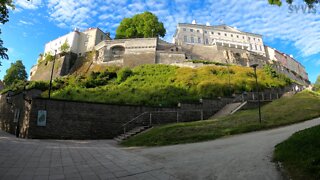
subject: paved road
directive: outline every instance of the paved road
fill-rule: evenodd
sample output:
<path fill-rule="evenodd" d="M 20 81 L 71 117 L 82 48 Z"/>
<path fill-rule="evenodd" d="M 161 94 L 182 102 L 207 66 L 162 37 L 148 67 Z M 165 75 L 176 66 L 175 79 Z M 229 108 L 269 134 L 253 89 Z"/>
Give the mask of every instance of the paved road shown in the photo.
<path fill-rule="evenodd" d="M 95 141 L 72 141 L 38 140 L 18 139 L 13 136 L 0 130 L 0 180 L 14 180 L 19 179 L 23 180 L 36 179 L 43 180 L 50 179 L 87 179 L 91 180 L 100 179 L 106 179 L 110 180 L 115 179 L 127 180 L 128 179 L 143 179 L 147 180 L 160 179 L 175 179 L 164 171 L 164 166 L 158 163 L 153 162 L 143 157 L 137 156 L 129 152 L 122 150 L 114 145 L 114 141 L 107 140 Z"/>
<path fill-rule="evenodd" d="M 246 134 L 200 143 L 152 148 L 139 148 L 131 149 L 118 147 L 113 141 L 107 140 L 96 141 L 48 140 L 40 140 L 18 139 L 13 136 L 0 130 L 0 180 L 31 179 L 87 179 L 91 180 L 98 179 L 115 179 L 128 180 L 139 179 L 151 180 L 156 179 L 160 180 L 183 179 L 181 180 L 212 179 L 281 179 L 280 175 L 276 169 L 274 164 L 270 162 L 274 146 L 287 138 L 296 131 L 319 124 L 320 124 L 320 119 L 314 120 L 291 126 L 272 130 Z"/>
<path fill-rule="evenodd" d="M 273 180 L 282 179 L 281 175 L 277 169 L 275 164 L 271 162 L 274 148 L 274 146 L 283 141 L 297 131 L 320 124 L 320 118 L 317 119 L 285 127 L 271 130 L 256 132 L 229 137 L 207 142 L 181 145 L 152 148 L 141 148 L 130 150 L 139 156 L 143 156 L 150 159 L 152 161 L 164 164 L 168 173 L 173 174 L 179 179 L 187 180 L 204 179 L 220 179 L 233 180 L 237 179 L 252 180 Z"/>

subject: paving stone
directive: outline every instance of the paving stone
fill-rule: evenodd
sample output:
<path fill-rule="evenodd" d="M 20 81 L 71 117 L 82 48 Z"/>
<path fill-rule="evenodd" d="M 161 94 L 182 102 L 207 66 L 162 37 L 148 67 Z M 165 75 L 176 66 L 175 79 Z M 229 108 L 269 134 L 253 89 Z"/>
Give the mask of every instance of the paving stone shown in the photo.
<path fill-rule="evenodd" d="M 129 180 L 142 178 L 146 179 L 149 178 L 152 179 L 159 174 L 147 172 L 140 174 L 146 170 L 152 170 L 160 166 L 142 157 L 137 156 L 121 149 L 110 144 L 108 140 L 94 141 L 62 141 L 45 140 L 19 139 L 0 130 L 0 138 L 5 137 L 0 142 L 0 179 L 10 180 L 19 179 L 39 179 L 43 180 L 56 179 L 87 179 L 91 180 L 98 179 L 125 179 Z M 160 177 L 168 177 L 164 175 Z"/>

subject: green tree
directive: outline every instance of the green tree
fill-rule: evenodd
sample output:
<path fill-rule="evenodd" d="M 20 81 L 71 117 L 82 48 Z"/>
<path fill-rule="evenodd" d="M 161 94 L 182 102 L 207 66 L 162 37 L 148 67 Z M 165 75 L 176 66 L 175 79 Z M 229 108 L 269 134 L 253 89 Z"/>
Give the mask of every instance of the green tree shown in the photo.
<path fill-rule="evenodd" d="M 132 18 L 124 18 L 121 22 L 119 26 L 116 31 L 116 35 L 115 37 L 116 39 L 127 38 L 139 38 L 158 37 L 156 36 L 164 37 L 166 33 L 166 31 L 162 22 L 159 22 L 158 17 L 150 12 L 145 12 L 143 13 L 134 15 Z"/>
<path fill-rule="evenodd" d="M 304 0 L 304 1 L 308 6 L 313 7 L 314 5 L 319 3 L 320 1 L 320 0 Z M 282 4 L 282 0 L 268 0 L 269 3 L 275 5 L 281 6 Z M 294 0 L 287 0 L 285 1 L 289 4 L 292 4 Z"/>
<path fill-rule="evenodd" d="M 1 4 L 0 9 L 0 24 L 4 24 L 9 21 L 9 12 L 8 7 L 14 8 L 14 6 L 12 0 L 1 0 L 0 3 Z M 8 55 L 6 54 L 8 50 L 7 48 L 3 47 L 3 42 L 0 38 L 0 59 L 9 59 Z M 1 33 L 1 28 L 0 30 L 0 35 Z M 1 65 L 1 60 L 0 62 L 0 67 Z"/>
<path fill-rule="evenodd" d="M 314 85 L 314 90 L 316 91 L 320 91 L 320 74 L 317 78 L 317 79 Z"/>
<path fill-rule="evenodd" d="M 25 68 L 21 60 L 17 60 L 15 63 L 11 63 L 11 66 L 8 70 L 7 68 L 6 75 L 4 77 L 3 81 L 6 86 L 10 86 L 15 84 L 16 83 L 20 81 L 26 81 L 27 79 L 27 74 Z"/>
<path fill-rule="evenodd" d="M 69 42 L 68 44 L 67 40 L 61 45 L 60 50 L 61 52 L 65 53 L 69 51 L 70 47 Z"/>

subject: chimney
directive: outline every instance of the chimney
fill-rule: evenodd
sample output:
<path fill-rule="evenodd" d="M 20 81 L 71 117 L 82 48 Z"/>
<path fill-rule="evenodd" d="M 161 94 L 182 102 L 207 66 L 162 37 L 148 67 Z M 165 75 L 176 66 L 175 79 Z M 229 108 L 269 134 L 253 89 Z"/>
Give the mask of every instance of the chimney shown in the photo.
<path fill-rule="evenodd" d="M 192 24 L 197 24 L 195 19 L 194 21 L 193 19 Z"/>

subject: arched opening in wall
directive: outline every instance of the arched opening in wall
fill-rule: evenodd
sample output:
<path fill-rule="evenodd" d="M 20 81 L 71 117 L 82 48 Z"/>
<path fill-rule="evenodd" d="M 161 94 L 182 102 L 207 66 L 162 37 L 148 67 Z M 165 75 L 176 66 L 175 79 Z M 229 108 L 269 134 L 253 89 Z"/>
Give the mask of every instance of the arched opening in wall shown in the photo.
<path fill-rule="evenodd" d="M 122 59 L 125 52 L 125 48 L 122 46 L 115 46 L 111 48 L 112 60 Z"/>

